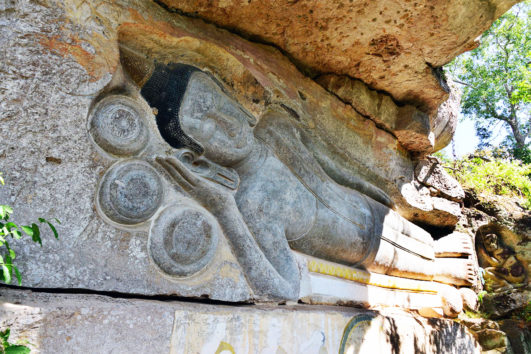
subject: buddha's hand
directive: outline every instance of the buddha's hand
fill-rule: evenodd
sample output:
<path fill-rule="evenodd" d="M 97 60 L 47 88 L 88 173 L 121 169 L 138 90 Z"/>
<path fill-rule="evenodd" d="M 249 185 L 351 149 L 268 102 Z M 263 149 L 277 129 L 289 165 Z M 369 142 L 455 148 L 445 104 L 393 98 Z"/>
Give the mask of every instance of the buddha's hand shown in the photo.
<path fill-rule="evenodd" d="M 180 161 L 173 157 L 163 158 L 157 157 L 156 161 L 168 174 L 171 178 L 173 182 L 177 183 L 182 189 L 203 206 L 214 214 L 227 208 L 236 207 L 235 201 L 231 190 L 219 184 L 210 181 L 192 172 Z"/>

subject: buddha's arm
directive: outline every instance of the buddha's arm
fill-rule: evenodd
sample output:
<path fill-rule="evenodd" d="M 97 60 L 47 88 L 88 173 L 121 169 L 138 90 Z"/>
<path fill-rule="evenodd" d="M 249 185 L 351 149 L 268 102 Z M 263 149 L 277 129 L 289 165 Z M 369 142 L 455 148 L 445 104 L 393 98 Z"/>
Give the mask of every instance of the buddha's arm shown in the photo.
<path fill-rule="evenodd" d="M 212 211 L 220 223 L 226 236 L 232 244 L 232 248 L 250 283 L 257 294 L 278 299 L 286 299 L 297 300 L 299 289 L 298 272 L 296 264 L 286 264 L 284 271 L 287 269 L 298 273 L 296 274 L 286 274 L 283 276 L 271 263 L 262 251 L 253 235 L 249 230 L 241 215 L 233 198 L 228 200 L 224 207 L 216 211 Z M 288 261 L 295 262 L 293 258 Z"/>
<path fill-rule="evenodd" d="M 165 169 L 174 181 L 178 184 L 197 201 L 210 211 L 217 219 L 221 226 L 232 247 L 233 251 L 242 267 L 251 286 L 258 296 L 271 299 L 294 300 L 298 298 L 299 287 L 298 274 L 287 274 L 283 276 L 275 268 L 263 253 L 254 236 L 250 231 L 245 222 L 230 191 L 221 186 L 212 183 L 195 175 L 184 166 L 181 162 L 174 158 L 157 159 L 158 163 Z M 284 267 L 294 272 L 298 271 L 297 264 L 289 264 Z M 291 257 L 290 262 L 296 262 Z"/>
<path fill-rule="evenodd" d="M 480 262 L 480 264 L 483 268 L 492 267 L 497 267 L 501 265 L 500 261 L 491 255 L 485 250 L 483 246 L 479 246 L 477 250 L 477 255 Z"/>

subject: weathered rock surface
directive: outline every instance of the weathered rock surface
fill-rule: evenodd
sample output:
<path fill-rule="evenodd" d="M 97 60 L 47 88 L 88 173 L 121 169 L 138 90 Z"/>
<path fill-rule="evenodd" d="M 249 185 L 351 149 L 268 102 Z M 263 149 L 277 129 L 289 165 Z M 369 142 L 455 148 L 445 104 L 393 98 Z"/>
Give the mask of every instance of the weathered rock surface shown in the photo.
<path fill-rule="evenodd" d="M 463 209 L 463 216 L 457 227 L 460 231 L 475 235 L 476 254 L 479 264 L 483 269 L 483 276 L 484 282 L 478 289 L 482 288 L 487 291 L 482 297 L 477 315 L 485 315 L 488 319 L 478 318 L 461 320 L 475 335 L 482 346 L 483 352 L 496 353 L 531 353 L 529 323 L 526 319 L 529 313 L 529 306 L 530 296 L 528 279 L 530 258 L 529 241 L 529 223 L 525 223 L 527 212 L 516 205 L 514 198 L 503 196 L 485 197 L 466 190 L 465 205 Z"/>
<path fill-rule="evenodd" d="M 460 106 L 462 93 L 460 87 L 454 82 L 450 81 L 448 83 L 450 90 L 449 98 L 440 105 L 436 115 L 432 116 L 431 121 L 431 130 L 434 134 L 435 144 L 433 148 L 434 152 L 442 149 L 450 143 L 452 139 L 457 126 L 458 118 L 461 108 Z"/>
<path fill-rule="evenodd" d="M 46 288 L 79 288 L 151 295 L 156 294 L 202 297 L 228 301 L 246 301 L 255 298 L 225 237 L 220 237 L 215 257 L 209 258 L 202 269 L 178 270 L 173 278 L 160 271 L 172 268 L 157 250 L 153 251 L 149 233 L 150 221 L 164 219 L 161 211 L 177 198 L 152 172 L 149 162 L 116 161 L 124 155 L 139 158 L 153 157 L 153 151 L 172 151 L 158 132 L 154 119 L 144 119 L 149 133 L 141 129 L 133 148 L 110 148 L 106 129 L 119 131 L 127 139 L 129 132 L 118 124 L 92 119 L 102 105 L 106 110 L 102 95 L 125 93 L 134 98 L 146 117 L 152 117 L 147 103 L 139 98 L 138 88 L 113 85 L 124 80 L 123 64 L 132 76 L 143 71 L 142 62 L 124 60 L 124 51 L 144 55 L 163 63 L 176 61 L 191 63 L 210 73 L 231 90 L 230 95 L 258 121 L 267 110 L 276 109 L 306 132 L 305 144 L 326 171 L 340 184 L 361 189 L 358 182 L 385 198 L 393 200 L 397 210 L 407 219 L 446 226 L 454 224 L 457 218 L 442 199 L 438 200 L 412 186 L 406 194 L 420 200 L 419 207 L 409 202 L 404 192 L 414 179 L 414 165 L 408 153 L 393 135 L 379 128 L 372 120 L 365 118 L 297 70 L 294 65 L 274 48 L 255 44 L 201 21 L 172 14 L 152 2 L 81 2 L 58 3 L 51 1 L 39 3 L 27 2 L 8 3 L 10 15 L 2 20 L 1 44 L 6 48 L 2 71 L 2 118 L 0 132 L 5 138 L 0 153 L 0 169 L 8 183 L 0 192 L 0 200 L 13 206 L 21 223 L 43 216 L 49 219 L 60 218 L 59 241 L 52 240 L 45 233 L 43 249 L 28 243 L 19 247 L 17 256 L 26 286 Z M 121 163 L 144 165 L 144 173 L 152 176 L 148 185 L 163 185 L 153 189 L 152 205 L 143 211 L 129 210 L 129 200 L 148 203 L 133 192 L 143 186 L 136 183 L 120 207 L 105 200 L 112 179 L 123 172 L 133 182 L 135 175 L 121 171 Z M 131 100 L 120 99 L 120 117 L 130 119 Z M 133 214 L 124 216 L 116 215 L 115 206 Z M 207 247 L 204 254 L 211 255 L 211 248 Z M 197 270 L 196 278 L 187 277 Z M 168 247 L 174 253 L 180 249 Z"/>
<path fill-rule="evenodd" d="M 459 321 L 468 328 L 469 328 L 480 345 L 483 352 L 489 352 L 493 349 L 495 353 L 504 353 L 508 350 L 509 342 L 506 333 L 500 330 L 499 324 L 494 321 L 478 318 L 472 319 L 464 319 Z"/>
<path fill-rule="evenodd" d="M 218 25 L 244 34 L 252 38 L 274 44 L 285 52 L 302 68 L 317 73 L 330 73 L 358 78 L 373 88 L 387 92 L 397 101 L 413 103 L 429 112 L 435 112 L 440 104 L 449 96 L 437 68 L 447 63 L 460 53 L 475 47 L 475 38 L 490 26 L 493 21 L 518 1 L 511 0 L 485 1 L 424 1 L 414 2 L 392 1 L 293 1 L 289 0 L 244 2 L 233 0 L 215 2 L 204 0 L 187 1 L 177 0 L 161 0 L 167 7 L 203 18 Z"/>
<path fill-rule="evenodd" d="M 470 232 L 471 234 L 475 234 L 475 232 L 479 227 L 489 223 L 490 222 L 495 222 L 495 218 L 477 209 L 473 208 L 468 208 L 466 207 L 462 209 L 462 214 L 456 226 L 456 230 L 464 232 Z"/>
<path fill-rule="evenodd" d="M 129 295 L 129 300 L 83 295 L 36 294 L 2 289 L 1 324 L 23 333 L 43 352 L 196 352 L 205 351 L 346 352 L 378 348 L 385 352 L 475 352 L 478 346 L 464 328 L 453 322 L 423 319 L 400 311 L 385 309 L 378 314 L 361 310 L 299 306 L 251 308 L 199 305 L 131 299 L 134 294 L 172 296 L 240 302 L 303 299 L 311 303 L 362 304 L 368 306 L 403 306 L 438 316 L 441 306 L 447 316 L 455 317 L 463 308 L 462 294 L 452 286 L 441 292 L 429 282 L 435 276 L 432 236 L 404 219 L 430 225 L 452 227 L 459 217 L 459 190 L 441 171 L 423 165 L 415 170 L 415 160 L 435 148 L 437 136 L 446 141 L 452 130 L 449 113 L 433 118 L 438 105 L 447 96 L 437 68 L 471 45 L 472 38 L 513 2 L 475 2 L 464 6 L 460 2 L 423 4 L 341 2 L 332 4 L 294 2 L 285 3 L 183 2 L 126 0 L 22 1 L 2 4 L 0 45 L 4 48 L 0 82 L 0 136 L 5 137 L 0 149 L 0 167 L 9 185 L 0 190 L 0 202 L 13 205 L 20 223 L 41 217 L 61 219 L 58 242 L 45 235 L 43 249 L 27 243 L 17 248 L 17 261 L 24 276 L 24 285 L 33 288 L 83 289 Z M 294 261 L 293 249 L 343 264 L 315 266 Z M 159 117 L 169 117 L 167 129 L 182 139 L 206 135 L 194 145 L 174 145 L 167 139 Z M 248 40 L 201 20 L 170 12 L 173 7 L 249 36 Z M 358 263 L 386 274 L 420 280 L 380 277 L 349 267 Z M 188 131 L 172 124 L 185 124 L 175 114 L 187 116 Z M 255 205 L 241 192 L 245 188 L 255 193 Z M 199 157 L 184 149 L 192 146 L 207 153 Z M 277 173 L 261 175 L 250 163 Z M 259 39 L 274 44 L 283 51 L 251 41 Z M 257 178 L 244 186 L 244 176 Z M 282 236 L 282 250 L 273 234 Z M 321 74 L 318 84 L 308 76 Z M 272 207 L 265 218 L 266 200 Z"/>
<path fill-rule="evenodd" d="M 400 310 L 384 309 L 376 311 L 320 306 L 291 305 L 279 307 L 273 306 L 239 306 L 213 305 L 186 302 L 127 299 L 117 299 L 105 296 L 38 293 L 0 289 L 0 328 L 11 327 L 11 341 L 27 340 L 35 353 L 107 353 L 111 352 L 128 353 L 212 353 L 225 351 L 239 353 L 343 353 L 374 351 L 400 353 L 479 353 L 479 347 L 473 337 L 464 326 L 449 320 L 439 319 L 427 319 Z"/>
<path fill-rule="evenodd" d="M 461 216 L 461 207 L 459 203 L 448 199 L 434 196 L 440 194 L 437 190 L 429 188 L 416 180 L 409 183 L 404 183 L 401 187 L 401 193 L 407 203 L 410 207 L 401 210 L 402 214 L 409 219 L 424 225 L 434 225 L 440 227 L 453 227 L 459 220 Z"/>
<path fill-rule="evenodd" d="M 321 84 L 324 88 L 338 96 L 341 100 L 353 106 L 356 111 L 366 117 L 376 122 L 379 126 L 395 135 L 402 146 L 407 150 L 417 155 L 422 155 L 431 152 L 434 146 L 434 135 L 431 133 L 429 116 L 410 105 L 401 106 L 397 106 L 390 96 L 378 92 L 370 89 L 361 80 L 354 80 L 346 76 L 328 75 L 324 75 L 317 78 L 317 82 Z"/>
<path fill-rule="evenodd" d="M 508 340 L 506 335 L 503 331 L 491 329 L 483 329 L 476 333 L 478 341 L 484 351 L 496 349 L 500 349 L 503 353 L 505 351 L 508 345 Z"/>
<path fill-rule="evenodd" d="M 480 310 L 490 315 L 494 319 L 499 319 L 518 311 L 524 311 L 524 310 L 531 300 L 530 291 L 512 289 L 510 290 L 498 293 L 488 293 L 483 297 L 483 301 L 480 306 Z"/>
<path fill-rule="evenodd" d="M 24 276 L 23 285 L 33 287 L 62 288 L 77 288 L 143 294 L 178 294 L 184 296 L 199 296 L 243 302 L 251 296 L 245 277 L 225 241 L 221 238 L 219 263 L 214 261 L 195 279 L 178 281 L 164 275 L 150 258 L 148 250 L 148 231 L 144 228 L 118 229 L 104 222 L 97 212 L 95 200 L 98 182 L 115 160 L 100 155 L 90 138 L 87 118 L 93 99 L 108 83 L 117 65 L 118 54 L 113 27 L 107 22 L 109 33 L 95 18 L 96 14 L 82 5 L 80 13 L 67 5 L 66 9 L 51 3 L 47 6 L 31 2 L 8 3 L 10 15 L 3 18 L 0 40 L 3 47 L 8 49 L 2 61 L 0 135 L 4 137 L 0 151 L 0 170 L 7 182 L 6 188 L 0 188 L 0 201 L 14 206 L 16 220 L 22 224 L 40 217 L 59 218 L 61 222 L 57 227 L 60 239 L 55 241 L 50 232 L 43 233 L 43 247 L 26 242 L 17 247 L 17 261 Z M 121 14 L 107 3 L 98 2 L 98 13 L 108 21 L 119 21 Z M 92 44 L 77 38 L 87 37 L 94 35 Z"/>
<path fill-rule="evenodd" d="M 512 352 L 516 354 L 517 353 L 527 354 L 531 353 L 531 331 L 528 326 L 523 325 L 522 321 L 518 321 L 510 319 L 507 319 L 500 322 L 500 327 L 506 334 L 509 340 L 511 347 Z"/>
<path fill-rule="evenodd" d="M 321 85 L 299 71 L 283 53 L 269 46 L 254 43 L 199 20 L 172 13 L 153 2 L 134 1 L 102 2 L 90 1 L 60 3 L 53 1 L 7 3 L 1 41 L 6 51 L 0 81 L 2 96 L 1 136 L 9 137 L 0 150 L 0 170 L 4 171 L 9 186 L 0 190 L 0 198 L 13 205 L 21 221 L 59 216 L 61 241 L 46 241 L 42 252 L 28 243 L 18 250 L 26 286 L 43 288 L 72 288 L 154 295 L 173 295 L 238 302 L 262 299 L 256 288 L 249 287 L 249 272 L 263 269 L 249 261 L 244 271 L 238 254 L 247 247 L 234 247 L 236 228 L 227 228 L 223 237 L 220 230 L 226 199 L 221 198 L 231 193 L 212 195 L 196 201 L 178 175 L 160 163 L 160 158 L 176 159 L 157 121 L 158 109 L 141 92 L 157 64 L 163 78 L 167 64 L 191 65 L 203 73 L 209 89 L 198 90 L 200 105 L 190 103 L 189 116 L 204 108 L 245 122 L 249 130 L 278 113 L 278 120 L 294 128 L 292 140 L 300 143 L 291 163 L 274 159 L 274 148 L 262 146 L 269 163 L 280 171 L 309 166 L 310 161 L 319 173 L 307 174 L 306 181 L 326 180 L 331 206 L 306 185 L 300 169 L 291 179 L 307 193 L 318 211 L 307 214 L 318 221 L 306 221 L 299 209 L 286 204 L 284 214 L 277 218 L 297 219 L 291 247 L 297 249 L 298 236 L 314 236 L 320 249 L 337 256 L 337 250 L 347 250 L 343 263 L 375 262 L 380 234 L 392 251 L 383 258 L 390 261 L 376 266 L 398 275 L 430 279 L 433 270 L 413 270 L 418 264 L 397 256 L 393 248 L 402 245 L 396 236 L 423 250 L 432 248 L 430 235 L 373 200 L 394 208 L 401 216 L 421 224 L 452 227 L 459 217 L 458 189 L 443 177 L 435 177 L 423 168 L 415 172 L 414 154 L 422 155 L 434 147 L 433 133 L 428 114 L 430 103 L 404 97 L 401 103 L 343 75 L 346 82 L 323 75 Z M 284 262 L 275 271 L 286 271 L 286 264 L 291 264 L 289 280 L 274 278 L 276 272 L 270 272 L 260 279 L 267 289 L 273 280 L 298 285 L 296 262 Z M 232 180 L 230 169 L 242 161 L 221 166 L 228 175 L 208 175 L 235 190 L 239 184 L 238 176 Z M 447 297 L 447 314 L 454 316 L 462 310 L 462 301 L 459 294 Z M 251 233 L 248 223 L 238 228 L 251 235 L 249 241 L 266 240 L 253 237 L 264 226 L 259 219 Z M 297 299 L 298 287 L 271 298 Z M 343 245 L 353 240 L 341 236 L 354 234 L 364 235 L 363 242 Z M 261 189 L 261 201 L 283 192 Z M 328 248 L 332 230 L 339 236 L 338 246 Z M 386 36 L 372 42 L 376 47 L 395 40 Z M 271 175 L 276 184 L 286 183 L 286 174 Z M 209 106 L 212 91 L 224 98 Z M 223 206 L 206 210 L 215 198 Z M 315 249 L 304 244 L 299 250 L 312 254 Z M 292 163 L 303 154 L 307 164 Z M 189 222 L 175 222 L 186 213 Z M 249 209 L 223 216 L 230 218 Z M 237 136 L 239 125 L 229 132 Z M 347 193 L 343 186 L 360 192 Z M 278 135 L 275 137 L 289 141 L 290 137 Z M 378 53 L 375 60 L 388 59 Z M 201 236 L 201 243 L 191 236 Z"/>
<path fill-rule="evenodd" d="M 426 186 L 432 188 L 436 191 L 433 194 L 441 196 L 451 200 L 460 202 L 464 199 L 465 195 L 464 191 L 460 184 L 444 170 L 444 168 L 437 161 L 431 160 L 420 160 L 416 166 L 415 171 L 416 180 Z"/>

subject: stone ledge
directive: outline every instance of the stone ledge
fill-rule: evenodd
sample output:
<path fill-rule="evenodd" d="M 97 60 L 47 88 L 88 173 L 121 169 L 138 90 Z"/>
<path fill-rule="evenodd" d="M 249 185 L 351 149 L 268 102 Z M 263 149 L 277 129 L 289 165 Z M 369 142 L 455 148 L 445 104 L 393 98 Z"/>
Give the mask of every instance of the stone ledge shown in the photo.
<path fill-rule="evenodd" d="M 405 149 L 416 154 L 422 155 L 432 152 L 434 145 L 434 136 L 430 130 L 430 119 L 427 114 L 410 105 L 398 106 L 389 95 L 372 90 L 360 80 L 355 80 L 345 76 L 329 75 L 319 76 L 316 81 L 324 87 L 328 91 L 334 94 L 344 102 L 350 105 L 360 114 L 371 119 L 381 128 L 393 134 Z"/>
<path fill-rule="evenodd" d="M 383 308 L 379 311 L 368 311 L 354 308 L 296 305 L 231 306 L 186 302 L 137 299 L 121 299 L 98 295 L 41 293 L 0 288 L 0 328 L 11 327 L 12 341 L 29 340 L 34 353 L 107 353 L 111 352 L 174 353 L 211 353 L 224 350 L 234 353 L 280 352 L 285 353 L 345 353 L 369 350 L 380 352 L 410 353 L 414 352 L 437 353 L 453 353 L 458 352 L 479 353 L 479 347 L 466 328 L 453 321 L 440 319 L 426 319 L 403 310 Z"/>

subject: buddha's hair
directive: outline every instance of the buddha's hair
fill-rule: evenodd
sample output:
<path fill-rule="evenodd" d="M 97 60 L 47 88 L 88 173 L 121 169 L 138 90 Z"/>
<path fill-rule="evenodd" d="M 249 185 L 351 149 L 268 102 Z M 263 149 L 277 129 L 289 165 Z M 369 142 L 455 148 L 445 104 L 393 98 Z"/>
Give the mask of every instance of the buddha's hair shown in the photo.
<path fill-rule="evenodd" d="M 175 148 L 188 148 L 199 154 L 203 153 L 202 147 L 193 139 L 184 133 L 182 129 L 179 117 L 179 110 L 190 79 L 193 73 L 201 70 L 190 65 L 182 64 L 171 64 L 165 65 L 157 63 L 151 76 L 141 89 L 141 94 L 151 107 L 156 109 L 156 122 L 161 135 L 168 144 Z"/>

